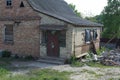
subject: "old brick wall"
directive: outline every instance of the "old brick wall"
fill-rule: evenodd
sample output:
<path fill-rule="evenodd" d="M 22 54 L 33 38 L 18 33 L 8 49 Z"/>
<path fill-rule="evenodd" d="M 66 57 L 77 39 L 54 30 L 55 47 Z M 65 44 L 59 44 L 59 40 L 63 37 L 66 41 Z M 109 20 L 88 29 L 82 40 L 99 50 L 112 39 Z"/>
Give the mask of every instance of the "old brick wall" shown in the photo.
<path fill-rule="evenodd" d="M 31 8 L 33 7 L 30 7 L 29 2 L 28 4 L 27 0 L 16 0 L 12 0 L 12 6 L 10 7 L 6 6 L 6 0 L 0 0 L 0 8 L 1 12 L 0 10 L 0 16 L 3 17 L 13 17 L 11 18 L 19 17 L 24 16 L 22 17 L 29 16 L 31 17 L 34 16 L 40 17 L 36 14 L 38 13 Z M 20 5 L 21 1 L 23 1 L 24 5 L 24 7 L 20 7 Z"/>
<path fill-rule="evenodd" d="M 40 49 L 39 45 L 40 39 L 39 29 L 40 21 L 40 17 L 37 12 L 33 10 L 27 2 L 27 0 L 16 0 L 12 0 L 12 5 L 11 7 L 7 7 L 6 4 L 5 0 L 0 0 L 0 11 L 1 9 L 0 14 L 0 49 L 3 50 L 9 50 L 13 52 L 11 53 L 22 55 L 20 56 L 25 55 L 33 55 L 35 57 L 39 57 L 40 55 Z M 5 27 L 4 25 L 6 24 L 11 24 L 13 25 L 14 33 L 14 43 L 12 44 L 4 44 L 4 31 Z M 21 1 L 23 1 L 25 7 L 20 8 L 20 5 Z M 19 21 L 20 23 L 18 25 L 14 22 Z"/>

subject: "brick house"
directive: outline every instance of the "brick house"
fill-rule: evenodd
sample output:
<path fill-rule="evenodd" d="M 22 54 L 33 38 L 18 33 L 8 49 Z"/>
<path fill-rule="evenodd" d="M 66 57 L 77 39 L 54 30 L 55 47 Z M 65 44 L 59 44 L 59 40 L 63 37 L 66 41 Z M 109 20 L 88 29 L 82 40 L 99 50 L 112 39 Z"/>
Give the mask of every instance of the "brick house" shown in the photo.
<path fill-rule="evenodd" d="M 91 38 L 92 40 L 93 38 L 96 48 L 99 48 L 100 36 L 100 30 L 102 25 L 82 19 L 76 16 L 73 11 L 67 4 L 64 0 L 0 0 L 0 50 L 8 50 L 12 52 L 13 54 L 17 54 L 21 56 L 24 56 L 31 55 L 35 57 L 47 57 L 47 56 L 51 57 L 68 58 L 72 55 L 74 55 L 78 57 L 85 55 L 88 50 L 89 50 Z"/>

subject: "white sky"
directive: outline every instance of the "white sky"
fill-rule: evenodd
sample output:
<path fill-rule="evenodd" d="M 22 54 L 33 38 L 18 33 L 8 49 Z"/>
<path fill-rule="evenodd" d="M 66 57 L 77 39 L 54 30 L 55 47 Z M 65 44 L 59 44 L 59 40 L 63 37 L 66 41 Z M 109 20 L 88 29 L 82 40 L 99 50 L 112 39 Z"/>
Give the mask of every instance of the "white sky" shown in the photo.
<path fill-rule="evenodd" d="M 107 4 L 107 0 L 65 0 L 68 4 L 73 3 L 75 6 L 76 4 L 76 9 L 80 12 L 81 12 L 83 16 L 94 16 L 100 14 L 101 12 Z"/>

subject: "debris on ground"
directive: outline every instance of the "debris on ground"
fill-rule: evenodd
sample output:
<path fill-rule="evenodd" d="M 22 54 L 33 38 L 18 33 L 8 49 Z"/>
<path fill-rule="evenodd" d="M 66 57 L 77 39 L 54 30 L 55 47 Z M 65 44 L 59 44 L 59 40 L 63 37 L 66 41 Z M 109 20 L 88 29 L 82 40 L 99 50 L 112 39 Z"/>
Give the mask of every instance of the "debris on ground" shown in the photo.
<path fill-rule="evenodd" d="M 100 58 L 100 62 L 105 65 L 110 66 L 120 66 L 120 49 L 118 49 L 114 50 L 106 51 L 102 53 L 102 57 Z"/>

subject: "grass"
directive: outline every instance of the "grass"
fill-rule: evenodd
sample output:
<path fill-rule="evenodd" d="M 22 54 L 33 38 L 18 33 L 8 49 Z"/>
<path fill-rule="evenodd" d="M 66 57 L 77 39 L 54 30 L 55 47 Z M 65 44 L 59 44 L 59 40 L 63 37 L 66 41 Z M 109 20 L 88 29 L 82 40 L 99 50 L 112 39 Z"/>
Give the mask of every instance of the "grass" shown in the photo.
<path fill-rule="evenodd" d="M 11 61 L 14 61 L 19 59 L 7 58 L 0 58 L 0 80 L 69 80 L 69 77 L 70 73 L 68 72 L 60 72 L 55 70 L 45 69 L 36 69 L 32 70 L 29 72 L 25 74 L 26 73 L 21 74 L 17 74 L 13 75 L 11 72 L 11 70 L 13 70 L 18 69 L 14 67 L 10 67 L 11 65 Z M 20 69 L 26 69 L 24 67 L 20 67 Z"/>
<path fill-rule="evenodd" d="M 39 69 L 33 70 L 32 69 L 29 73 L 25 74 L 19 74 L 13 75 L 7 72 L 10 72 L 4 69 L 1 69 L 0 71 L 2 71 L 0 73 L 3 75 L 0 76 L 0 80 L 69 80 L 69 78 L 68 78 L 70 74 L 69 72 L 59 72 L 55 70 L 46 69 L 42 69 L 38 70 Z"/>
<path fill-rule="evenodd" d="M 116 68 L 114 67 L 119 68 L 120 68 L 119 66 L 108 66 L 104 65 L 99 62 L 90 61 L 86 62 L 75 61 L 70 64 L 72 67 L 82 67 L 86 65 L 92 67 L 105 68 Z"/>
<path fill-rule="evenodd" d="M 90 74 L 96 74 L 96 72 L 90 70 L 84 69 L 80 72 L 84 73 L 82 72 L 86 72 Z"/>
<path fill-rule="evenodd" d="M 120 77 L 119 79 L 117 78 L 111 78 L 108 80 L 120 80 Z"/>
<path fill-rule="evenodd" d="M 16 59 L 8 58 L 0 58 L 0 80 L 69 80 L 69 75 L 72 73 L 68 72 L 60 72 L 55 70 L 45 69 L 36 69 L 32 70 L 29 72 L 25 74 L 26 73 L 21 74 L 17 74 L 13 75 L 11 72 L 11 70 L 13 70 L 18 69 L 14 67 L 10 67 L 11 65 L 11 61 L 14 61 Z M 26 69 L 23 67 L 21 68 L 19 69 Z"/>

